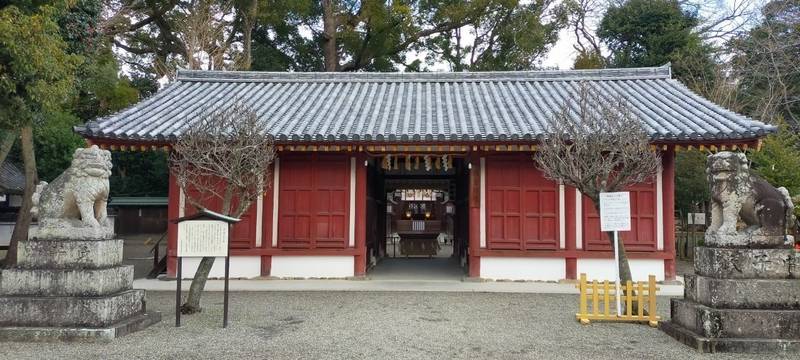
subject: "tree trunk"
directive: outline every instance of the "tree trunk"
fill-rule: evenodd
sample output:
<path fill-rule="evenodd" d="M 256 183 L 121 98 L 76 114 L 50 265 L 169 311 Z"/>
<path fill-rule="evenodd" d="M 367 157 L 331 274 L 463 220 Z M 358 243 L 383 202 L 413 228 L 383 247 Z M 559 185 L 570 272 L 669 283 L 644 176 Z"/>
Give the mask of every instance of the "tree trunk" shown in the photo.
<path fill-rule="evenodd" d="M 332 72 L 337 71 L 338 65 L 338 54 L 336 40 L 336 34 L 337 24 L 335 8 L 335 0 L 322 0 L 323 10 L 323 47 L 325 71 Z"/>
<path fill-rule="evenodd" d="M 244 10 L 243 15 L 243 51 L 244 55 L 241 70 L 250 70 L 252 63 L 252 34 L 254 27 L 258 9 L 258 0 L 251 0 Z"/>
<path fill-rule="evenodd" d="M 194 275 L 189 291 L 186 302 L 181 307 L 181 314 L 192 314 L 201 312 L 202 308 L 200 303 L 203 291 L 208 279 L 208 277 L 215 261 L 215 257 L 203 257 Z M 225 191 L 222 207 L 222 214 L 229 215 L 233 196 L 233 190 L 228 186 Z"/>
<path fill-rule="evenodd" d="M 22 204 L 19 210 L 6 257 L 4 262 L 6 266 L 12 266 L 16 264 L 17 258 L 17 245 L 19 241 L 27 239 L 29 228 L 32 218 L 31 211 L 32 205 L 32 196 L 35 190 L 37 179 L 36 165 L 33 140 L 33 132 L 31 124 L 22 128 L 20 135 L 22 155 L 24 164 L 25 186 Z"/>
<path fill-rule="evenodd" d="M 0 141 L 0 164 L 4 163 L 16 139 L 17 134 L 13 131 L 6 131 L 5 133 Z"/>
<path fill-rule="evenodd" d="M 624 244 L 621 238 L 619 238 L 618 245 L 619 266 L 620 285 L 623 291 L 626 296 L 632 296 L 636 294 L 634 293 L 629 294 L 625 291 L 624 287 L 627 281 L 633 281 L 629 263 Z M 614 232 L 605 232 L 613 250 L 614 244 Z M 632 308 L 635 314 L 643 304 L 640 304 L 634 299 Z M 600 214 L 599 199 L 593 200 L 597 213 Z"/>

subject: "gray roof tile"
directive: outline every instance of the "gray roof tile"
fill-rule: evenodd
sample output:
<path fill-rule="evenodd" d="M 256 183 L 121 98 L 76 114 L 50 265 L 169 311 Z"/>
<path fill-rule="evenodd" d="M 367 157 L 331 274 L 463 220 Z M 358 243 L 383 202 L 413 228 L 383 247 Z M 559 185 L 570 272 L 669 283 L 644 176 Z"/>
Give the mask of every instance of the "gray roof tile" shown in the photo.
<path fill-rule="evenodd" d="M 176 81 L 149 98 L 118 113 L 91 121 L 75 130 L 88 137 L 141 141 L 173 141 L 203 112 L 241 101 L 255 111 L 265 124 L 265 130 L 282 142 L 301 141 L 366 141 L 531 140 L 544 134 L 545 124 L 564 103 L 576 98 L 580 81 L 587 81 L 608 98 L 620 96 L 628 101 L 654 140 L 675 141 L 750 139 L 775 131 L 775 127 L 729 111 L 695 94 L 670 76 L 670 67 L 557 71 L 432 73 L 281 73 L 259 72 L 179 71 Z"/>

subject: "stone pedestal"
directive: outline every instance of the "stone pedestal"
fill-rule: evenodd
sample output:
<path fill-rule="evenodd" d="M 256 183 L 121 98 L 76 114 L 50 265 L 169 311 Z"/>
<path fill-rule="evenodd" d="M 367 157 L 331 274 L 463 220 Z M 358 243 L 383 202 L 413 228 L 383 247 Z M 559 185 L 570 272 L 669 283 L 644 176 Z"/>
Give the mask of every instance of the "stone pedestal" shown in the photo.
<path fill-rule="evenodd" d="M 768 352 L 800 352 L 800 256 L 791 248 L 764 249 L 699 247 L 695 256 L 695 275 L 686 275 L 685 299 L 671 299 L 671 320 L 660 324 L 661 329 L 678 340 L 702 352 L 747 352 L 751 353 Z"/>
<path fill-rule="evenodd" d="M 140 330 L 160 321 L 160 313 L 145 310 L 145 291 L 132 289 L 133 277 L 133 266 L 122 264 L 123 241 L 115 239 L 83 240 L 31 238 L 18 244 L 18 263 L 16 267 L 0 270 L 0 340 L 13 341 L 108 341 L 131 332 Z"/>

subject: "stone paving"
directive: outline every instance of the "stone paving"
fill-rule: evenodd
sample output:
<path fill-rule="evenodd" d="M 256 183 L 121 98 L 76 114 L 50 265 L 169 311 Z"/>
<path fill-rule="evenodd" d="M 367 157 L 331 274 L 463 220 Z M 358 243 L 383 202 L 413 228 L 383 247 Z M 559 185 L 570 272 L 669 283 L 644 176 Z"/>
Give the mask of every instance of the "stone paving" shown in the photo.
<path fill-rule="evenodd" d="M 221 330 L 222 292 L 209 292 L 204 295 L 206 310 L 201 314 L 183 317 L 184 327 L 174 328 L 174 292 L 148 292 L 148 308 L 163 311 L 164 321 L 144 331 L 132 334 L 108 344 L 48 344 L 0 343 L 2 359 L 359 359 L 624 359 L 682 359 L 686 358 L 741 359 L 765 359 L 771 357 L 727 354 L 700 355 L 657 330 L 644 325 L 603 323 L 580 326 L 574 317 L 578 296 L 566 294 L 465 293 L 439 292 L 232 292 L 231 327 Z M 659 297 L 659 314 L 668 317 L 668 297 Z"/>

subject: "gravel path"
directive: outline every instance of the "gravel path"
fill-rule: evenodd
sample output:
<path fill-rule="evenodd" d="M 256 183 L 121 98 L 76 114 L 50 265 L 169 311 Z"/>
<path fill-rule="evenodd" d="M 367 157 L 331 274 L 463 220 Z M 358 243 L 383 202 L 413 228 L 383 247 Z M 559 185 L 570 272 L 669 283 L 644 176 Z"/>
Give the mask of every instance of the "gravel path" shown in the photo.
<path fill-rule="evenodd" d="M 204 293 L 206 310 L 202 314 L 185 317 L 183 328 L 174 328 L 174 292 L 149 292 L 147 307 L 162 311 L 164 318 L 162 322 L 144 331 L 127 336 L 108 344 L 48 344 L 0 343 L 0 358 L 5 359 L 352 359 L 533 359 L 552 358 L 575 359 L 683 359 L 688 358 L 739 359 L 768 357 L 718 354 L 702 356 L 659 331 L 645 325 L 602 323 L 581 326 L 574 318 L 578 296 L 549 294 L 383 292 L 254 292 L 232 293 L 232 323 L 228 329 L 221 329 L 222 293 Z M 659 298 L 660 314 L 667 315 L 668 297 Z"/>

